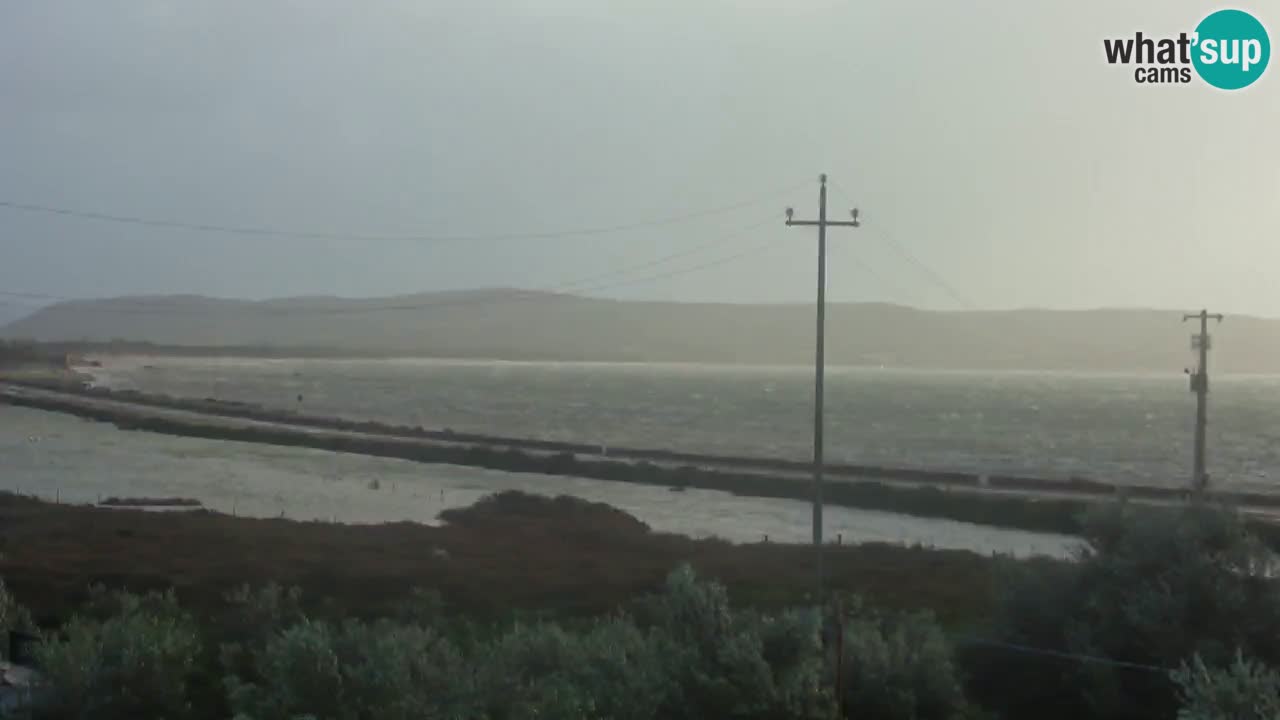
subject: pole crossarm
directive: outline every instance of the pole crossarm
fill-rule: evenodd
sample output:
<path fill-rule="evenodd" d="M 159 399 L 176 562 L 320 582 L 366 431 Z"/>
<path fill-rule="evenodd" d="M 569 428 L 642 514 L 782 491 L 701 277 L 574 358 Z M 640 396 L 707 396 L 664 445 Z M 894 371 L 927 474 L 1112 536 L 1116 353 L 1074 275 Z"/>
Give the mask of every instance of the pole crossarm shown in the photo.
<path fill-rule="evenodd" d="M 860 227 L 860 221 L 855 220 L 851 221 L 827 221 L 823 223 L 819 221 L 793 220 L 789 219 L 786 223 L 787 226 L 817 226 L 824 224 L 828 227 Z"/>

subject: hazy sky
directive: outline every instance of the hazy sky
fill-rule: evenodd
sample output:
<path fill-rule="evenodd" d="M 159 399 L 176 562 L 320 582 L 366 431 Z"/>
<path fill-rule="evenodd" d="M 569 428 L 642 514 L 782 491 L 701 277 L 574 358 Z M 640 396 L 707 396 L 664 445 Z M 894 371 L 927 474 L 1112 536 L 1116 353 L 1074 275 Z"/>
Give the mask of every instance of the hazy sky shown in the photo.
<path fill-rule="evenodd" d="M 781 210 L 791 204 L 803 218 L 816 213 L 817 174 L 826 171 L 864 212 L 863 229 L 831 231 L 830 298 L 837 300 L 882 300 L 928 307 L 1150 306 L 1280 315 L 1280 60 L 1251 88 L 1229 94 L 1201 84 L 1145 86 L 1103 60 L 1102 38 L 1187 31 L 1218 6 L 1206 2 L 794 0 L 285 1 L 15 0 L 0 4 L 0 200 L 193 222 L 353 234 L 464 235 L 535 233 L 637 222 L 757 199 L 754 205 L 685 222 L 603 235 L 442 243 L 260 238 L 110 224 L 0 209 L 0 291 L 79 296 L 185 292 L 254 298 L 302 294 L 372 295 L 491 286 L 547 287 L 649 262 L 755 225 L 753 230 L 671 261 L 588 284 L 600 296 L 722 301 L 806 301 L 812 299 L 815 243 L 812 231 L 783 228 Z M 652 282 L 613 286 L 629 278 L 680 271 L 746 252 L 733 262 Z M 1255 13 L 1280 41 L 1280 3 L 1241 5 Z M 897 242 L 945 279 L 953 294 L 894 250 Z M 851 202 L 832 189 L 832 212 L 843 215 Z"/>

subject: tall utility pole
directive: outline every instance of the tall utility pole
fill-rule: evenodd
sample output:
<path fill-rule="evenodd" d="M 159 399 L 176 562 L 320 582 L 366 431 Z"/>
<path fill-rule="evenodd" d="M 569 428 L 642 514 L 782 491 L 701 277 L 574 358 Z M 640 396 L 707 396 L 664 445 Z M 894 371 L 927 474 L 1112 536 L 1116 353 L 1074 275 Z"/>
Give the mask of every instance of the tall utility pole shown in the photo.
<path fill-rule="evenodd" d="M 1211 345 L 1210 336 L 1207 329 L 1207 323 L 1210 318 L 1220 322 L 1224 319 L 1222 314 L 1211 314 L 1203 309 L 1199 314 L 1185 314 L 1182 321 L 1199 318 L 1200 324 L 1200 333 L 1192 336 L 1192 348 L 1199 350 L 1199 364 L 1194 373 L 1188 371 L 1191 379 L 1191 391 L 1197 395 L 1197 406 L 1192 487 L 1195 492 L 1206 490 L 1208 483 L 1205 455 L 1206 443 L 1208 378 L 1208 352 Z"/>
<path fill-rule="evenodd" d="M 817 558 L 818 586 L 818 599 L 821 603 L 824 581 L 823 548 L 823 442 L 825 307 L 825 279 L 826 227 L 860 227 L 858 209 L 851 210 L 852 221 L 828 221 L 827 216 L 827 174 L 820 175 L 819 216 L 817 221 L 793 220 L 793 208 L 786 209 L 786 226 L 816 226 L 818 230 L 818 256 L 817 279 L 815 381 L 813 463 L 814 488 L 812 529 Z"/>

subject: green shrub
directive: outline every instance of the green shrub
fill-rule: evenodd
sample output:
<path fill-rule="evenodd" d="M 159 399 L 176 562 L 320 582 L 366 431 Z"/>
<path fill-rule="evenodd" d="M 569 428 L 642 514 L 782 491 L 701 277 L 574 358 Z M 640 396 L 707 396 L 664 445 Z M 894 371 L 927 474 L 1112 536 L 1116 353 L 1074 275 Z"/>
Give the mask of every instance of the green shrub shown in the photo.
<path fill-rule="evenodd" d="M 756 632 L 760 638 L 762 658 L 771 669 L 775 696 L 774 705 L 785 709 L 792 717 L 824 718 L 833 711 L 833 700 L 823 686 L 825 669 L 821 635 L 820 616 L 815 611 L 790 609 L 776 616 L 766 616 L 756 619 Z"/>
<path fill-rule="evenodd" d="M 711 581 L 700 581 L 691 566 L 686 564 L 679 567 L 668 575 L 663 592 L 650 600 L 647 606 L 649 620 L 675 640 L 701 652 L 712 650 L 732 631 L 734 620 L 726 588 L 721 584 Z"/>
<path fill-rule="evenodd" d="M 911 615 L 897 618 L 861 617 L 847 624 L 844 630 L 843 687 L 846 717 L 873 720 L 948 720 L 961 717 L 966 710 L 966 703 L 953 660 L 951 646 L 938 625 L 928 615 Z"/>
<path fill-rule="evenodd" d="M 230 706 L 238 718 L 283 718 L 303 716 L 319 718 L 338 718 L 353 717 L 346 706 L 347 698 L 343 687 L 342 674 L 331 631 L 326 624 L 304 621 L 286 629 L 268 640 L 263 650 L 256 654 L 255 670 L 262 680 L 261 684 L 247 683 L 233 675 L 226 680 Z"/>
<path fill-rule="evenodd" d="M 304 616 L 301 605 L 301 590 L 295 587 L 285 588 L 273 582 L 255 590 L 246 585 L 235 589 L 224 595 L 230 609 L 223 615 L 219 635 L 224 640 L 219 649 L 223 671 L 228 674 L 252 677 L 253 653 L 260 652 L 271 637 L 280 630 L 302 620 Z"/>
<path fill-rule="evenodd" d="M 1031 656 L 996 649 L 967 653 L 967 664 L 975 668 L 974 696 L 1011 717 L 1169 718 L 1179 705 L 1175 690 L 1162 668 L 1175 668 L 1196 654 L 1211 666 L 1228 666 L 1238 648 L 1267 664 L 1280 663 L 1280 589 L 1267 575 L 1275 560 L 1269 550 L 1248 532 L 1239 515 L 1227 509 L 1199 504 L 1175 508 L 1139 507 L 1118 503 L 1098 510 L 1084 519 L 1085 546 L 1075 563 L 1031 562 L 1010 575 L 1003 589 L 1000 613 L 992 632 L 1005 641 L 1077 655 L 1136 664 L 1146 667 Z"/>
<path fill-rule="evenodd" d="M 690 567 L 684 565 L 669 575 L 664 592 L 648 605 L 648 615 L 667 644 L 665 665 L 675 685 L 660 716 L 666 718 L 831 718 L 835 704 L 820 685 L 823 670 L 818 616 L 812 611 L 799 611 L 776 619 L 747 613 L 734 614 L 724 587 L 718 583 L 698 580 Z"/>
<path fill-rule="evenodd" d="M 569 632 L 557 625 L 546 623 L 516 628 L 493 643 L 477 662 L 482 669 L 480 691 L 483 707 L 490 717 L 527 718 L 555 717 L 567 720 L 647 720 L 656 717 L 663 700 L 671 694 L 670 681 L 663 664 L 665 652 L 660 638 L 640 630 L 631 620 L 622 617 L 599 621 L 583 632 Z"/>
<path fill-rule="evenodd" d="M 49 638 L 35 650 L 37 662 L 51 690 L 43 698 L 41 712 L 45 717 L 103 720 L 143 718 L 188 718 L 192 709 L 188 701 L 187 684 L 201 645 L 189 618 L 178 607 L 172 594 L 141 596 L 119 592 L 106 598 L 116 608 L 103 620 L 82 615 L 74 617 L 57 636 Z"/>
<path fill-rule="evenodd" d="M 409 597 L 397 604 L 396 611 L 397 619 L 410 624 L 429 626 L 440 622 L 444 619 L 445 603 L 440 591 L 421 588 L 413 588 L 410 593 Z"/>
<path fill-rule="evenodd" d="M 238 626 L 238 630 L 255 638 L 263 638 L 269 632 L 302 619 L 303 615 L 300 589 L 296 587 L 286 588 L 274 582 L 255 590 L 246 585 L 240 587 L 226 594 L 225 598 L 234 611 L 230 614 Z"/>
<path fill-rule="evenodd" d="M 91 601 L 39 654 L 54 685 L 43 715 L 53 718 L 182 718 L 194 715 L 255 720 L 304 717 L 319 720 L 408 720 L 416 718 L 614 720 L 734 718 L 740 720 L 833 720 L 837 709 L 824 675 L 830 671 L 817 611 L 799 608 L 772 615 L 733 609 L 723 585 L 698 579 L 687 565 L 670 574 L 663 591 L 639 604 L 639 614 L 558 623 L 539 619 L 483 627 L 442 615 L 438 596 L 424 592 L 405 605 L 395 620 L 327 622 L 305 616 L 298 592 L 271 585 L 255 591 L 244 587 L 226 596 L 232 609 L 205 627 L 211 649 L 222 638 L 222 673 L 214 652 L 200 655 L 200 642 L 171 595 L 138 596 L 95 590 Z M 891 622 L 864 617 L 850 629 L 846 681 L 852 716 L 949 720 L 960 701 L 947 647 L 936 628 L 924 617 Z"/>
<path fill-rule="evenodd" d="M 452 715 L 461 683 L 466 680 L 460 658 L 450 645 L 429 628 L 385 622 L 370 625 L 352 620 L 338 627 L 305 619 L 270 637 L 261 649 L 252 654 L 252 679 L 230 674 L 225 681 L 230 705 L 237 717 L 264 719 L 304 716 L 334 720 L 379 719 L 394 720 Z"/>
<path fill-rule="evenodd" d="M 0 577 L 0 638 L 5 638 L 8 630 L 34 631 L 35 627 L 30 614 L 25 607 L 19 604 L 9 591 L 3 579 Z M 7 649 L 7 641 L 0 639 L 0 649 Z"/>
<path fill-rule="evenodd" d="M 337 648 L 343 671 L 344 688 L 362 712 L 361 717 L 377 720 L 413 720 L 429 717 L 464 717 L 473 702 L 473 680 L 461 655 L 450 642 L 433 629 L 383 621 L 371 625 L 348 621 L 338 636 Z"/>
<path fill-rule="evenodd" d="M 1210 669 L 1198 655 L 1173 674 L 1172 680 L 1179 686 L 1182 704 L 1177 716 L 1178 720 L 1273 720 L 1280 717 L 1280 672 L 1245 659 L 1240 653 L 1233 663 L 1224 669 Z"/>

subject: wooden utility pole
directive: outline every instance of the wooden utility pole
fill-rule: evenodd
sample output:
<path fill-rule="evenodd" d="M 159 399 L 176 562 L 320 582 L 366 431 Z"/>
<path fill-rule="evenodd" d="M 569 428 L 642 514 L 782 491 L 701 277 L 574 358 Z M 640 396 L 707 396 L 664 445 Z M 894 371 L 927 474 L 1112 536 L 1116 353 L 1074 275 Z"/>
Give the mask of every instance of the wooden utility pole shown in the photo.
<path fill-rule="evenodd" d="M 819 214 L 817 221 L 793 220 L 793 208 L 786 209 L 786 226 L 816 226 L 818 230 L 818 254 L 816 316 L 816 336 L 813 465 L 814 491 L 812 528 L 817 557 L 818 587 L 818 602 L 822 601 L 824 578 L 823 553 L 823 453 L 824 371 L 825 313 L 825 265 L 826 245 L 825 236 L 827 227 L 860 227 L 858 209 L 851 210 L 852 221 L 828 221 L 827 216 L 827 175 L 823 173 L 820 177 Z"/>
<path fill-rule="evenodd" d="M 1193 373 L 1189 369 L 1191 391 L 1197 395 L 1197 408 L 1194 447 L 1194 461 L 1192 487 L 1195 492 L 1203 492 L 1208 486 L 1208 477 L 1206 470 L 1206 440 L 1208 377 L 1208 352 L 1211 345 L 1210 336 L 1207 330 L 1207 323 L 1210 318 L 1220 322 L 1224 319 L 1222 314 L 1211 314 L 1203 309 L 1199 314 L 1184 314 L 1183 322 L 1192 319 L 1200 319 L 1200 333 L 1192 336 L 1192 348 L 1199 350 L 1199 365 Z"/>

